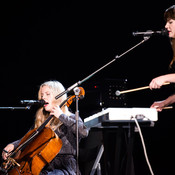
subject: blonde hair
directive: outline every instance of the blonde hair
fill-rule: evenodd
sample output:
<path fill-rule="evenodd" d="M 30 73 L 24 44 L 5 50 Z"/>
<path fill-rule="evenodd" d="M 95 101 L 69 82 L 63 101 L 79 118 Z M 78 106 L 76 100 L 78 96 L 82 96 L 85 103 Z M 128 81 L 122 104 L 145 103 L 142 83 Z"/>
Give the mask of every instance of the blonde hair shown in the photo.
<path fill-rule="evenodd" d="M 65 90 L 65 89 L 61 83 L 57 81 L 47 81 L 40 85 L 40 87 L 38 93 L 38 98 L 40 101 L 41 97 L 41 88 L 44 86 L 48 86 L 51 90 L 51 91 L 55 97 L 56 96 Z M 45 111 L 43 107 L 40 107 L 36 113 L 35 120 L 35 128 L 38 128 L 49 116 L 49 112 Z M 54 130 L 58 128 L 62 125 L 62 123 L 58 118 L 54 117 L 49 123 L 50 127 Z M 55 105 L 60 105 L 65 99 L 66 101 L 67 96 L 65 93 L 64 95 L 59 98 L 54 100 Z M 69 115 L 70 115 L 70 113 L 67 106 L 64 106 L 61 108 L 64 114 Z"/>

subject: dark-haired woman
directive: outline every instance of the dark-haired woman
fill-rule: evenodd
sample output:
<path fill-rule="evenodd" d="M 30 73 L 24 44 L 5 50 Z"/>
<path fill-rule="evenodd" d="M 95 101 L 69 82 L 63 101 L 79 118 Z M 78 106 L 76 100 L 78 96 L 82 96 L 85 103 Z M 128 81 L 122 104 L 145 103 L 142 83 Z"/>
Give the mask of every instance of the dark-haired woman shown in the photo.
<path fill-rule="evenodd" d="M 167 9 L 166 10 L 164 14 L 164 18 L 166 22 L 165 28 L 167 29 L 171 44 L 173 52 L 173 56 L 172 60 L 169 65 L 171 72 L 175 72 L 175 5 L 173 5 Z M 174 73 L 170 73 L 172 74 L 163 75 L 155 78 L 149 83 L 150 89 L 156 89 L 161 87 L 164 83 L 169 82 L 175 82 L 175 75 Z M 163 108 L 170 105 L 171 104 L 175 103 L 175 94 L 173 94 L 166 99 L 161 101 L 157 101 L 152 104 L 151 107 L 152 108 L 156 108 L 158 112 L 159 111 L 162 111 Z"/>

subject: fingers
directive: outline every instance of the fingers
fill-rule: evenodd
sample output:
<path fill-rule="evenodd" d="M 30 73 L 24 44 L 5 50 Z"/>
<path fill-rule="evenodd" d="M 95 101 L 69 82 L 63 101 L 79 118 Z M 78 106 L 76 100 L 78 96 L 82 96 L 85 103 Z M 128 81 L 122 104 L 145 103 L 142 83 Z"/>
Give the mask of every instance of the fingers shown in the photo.
<path fill-rule="evenodd" d="M 10 153 L 10 152 L 14 150 L 14 145 L 13 144 L 9 144 L 3 149 L 2 153 L 2 157 L 5 161 L 6 160 Z"/>
<path fill-rule="evenodd" d="M 60 115 L 64 113 L 63 112 L 60 108 L 59 105 L 55 105 L 57 106 L 53 107 L 51 113 L 50 111 L 50 115 L 54 115 L 55 117 L 59 118 Z"/>
<path fill-rule="evenodd" d="M 149 86 L 151 90 L 154 89 L 158 89 L 166 82 L 168 82 L 166 77 L 164 76 L 160 76 L 158 77 L 157 77 L 153 79 L 152 80 L 149 85 Z"/>
<path fill-rule="evenodd" d="M 154 108 L 159 112 L 161 112 L 163 110 L 165 103 L 164 105 L 164 101 L 156 101 L 158 102 L 154 102 L 150 107 L 150 108 Z"/>
<path fill-rule="evenodd" d="M 2 152 L 2 157 L 5 161 L 6 160 L 9 154 L 9 152 L 4 149 Z"/>
<path fill-rule="evenodd" d="M 153 89 L 157 89 L 161 88 L 162 84 L 160 84 L 154 80 L 153 79 L 149 85 L 150 89 L 152 90 Z"/>
<path fill-rule="evenodd" d="M 154 108 L 159 112 L 163 111 L 162 110 L 162 108 L 158 106 L 152 106 L 149 108 Z"/>

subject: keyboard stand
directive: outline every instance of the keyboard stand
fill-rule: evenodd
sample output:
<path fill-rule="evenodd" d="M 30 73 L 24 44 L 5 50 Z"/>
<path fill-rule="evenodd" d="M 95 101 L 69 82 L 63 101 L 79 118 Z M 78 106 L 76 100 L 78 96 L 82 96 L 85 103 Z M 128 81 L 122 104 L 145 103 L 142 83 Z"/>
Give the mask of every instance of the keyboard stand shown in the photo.
<path fill-rule="evenodd" d="M 101 169 L 100 160 L 104 151 L 104 147 L 102 144 L 101 146 L 97 156 L 91 171 L 90 175 L 94 175 L 97 170 L 97 175 L 101 175 Z"/>
<path fill-rule="evenodd" d="M 132 156 L 133 151 L 134 135 L 135 126 L 133 125 L 132 125 L 129 127 L 124 127 L 124 129 L 121 125 L 116 128 L 109 128 L 107 127 L 103 128 L 99 128 L 98 129 L 102 130 L 103 139 L 104 149 L 104 160 L 103 158 L 104 163 L 104 167 L 103 167 L 105 175 L 135 175 L 134 169 L 133 154 Z M 114 145 L 113 152 L 113 157 L 114 157 L 111 161 L 110 149 L 111 151 L 111 145 L 110 140 L 112 135 L 114 135 L 114 137 L 112 137 Z M 126 145 L 122 138 L 126 135 L 127 136 L 126 143 Z M 127 154 L 122 154 L 124 152 Z M 93 128 L 96 130 L 97 128 Z"/>

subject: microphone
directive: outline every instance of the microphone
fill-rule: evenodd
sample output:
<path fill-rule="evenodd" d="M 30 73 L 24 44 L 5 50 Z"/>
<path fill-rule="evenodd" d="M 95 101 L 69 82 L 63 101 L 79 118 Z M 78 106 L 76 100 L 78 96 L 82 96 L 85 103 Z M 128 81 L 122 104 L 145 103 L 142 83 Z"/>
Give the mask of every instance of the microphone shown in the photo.
<path fill-rule="evenodd" d="M 40 100 L 22 100 L 21 101 L 20 100 L 21 104 L 25 104 L 26 103 L 32 105 L 36 104 L 39 105 L 43 106 L 45 103 L 46 102 L 42 99 Z"/>
<path fill-rule="evenodd" d="M 134 37 L 135 36 L 143 35 L 146 36 L 151 36 L 155 34 L 160 34 L 161 35 L 168 36 L 168 30 L 167 29 L 163 29 L 160 31 L 155 31 L 149 30 L 145 32 L 134 32 L 132 33 Z"/>

